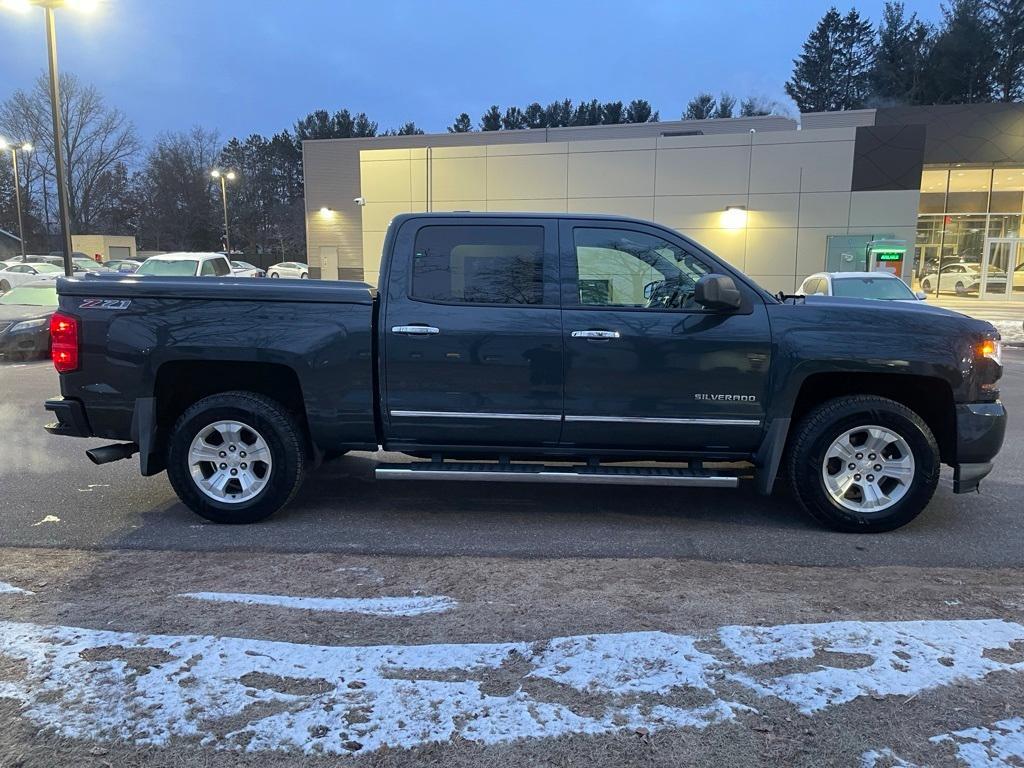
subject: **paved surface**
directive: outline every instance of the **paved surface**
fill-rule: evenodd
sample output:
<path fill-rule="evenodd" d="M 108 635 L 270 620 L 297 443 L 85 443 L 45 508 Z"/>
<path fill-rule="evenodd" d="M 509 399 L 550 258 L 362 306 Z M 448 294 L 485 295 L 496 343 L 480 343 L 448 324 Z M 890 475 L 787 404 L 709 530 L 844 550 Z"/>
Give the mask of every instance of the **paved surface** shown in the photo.
<path fill-rule="evenodd" d="M 41 400 L 58 390 L 55 373 L 47 362 L 22 366 L 0 365 L 0 546 L 137 549 L 297 551 L 366 554 L 479 555 L 531 557 L 663 557 L 805 565 L 1017 566 L 1024 562 L 1024 528 L 1021 524 L 1024 446 L 1024 428 L 1011 416 L 1007 443 L 981 495 L 953 496 L 949 469 L 930 508 L 916 522 L 895 533 L 872 536 L 834 534 L 810 524 L 783 493 L 766 500 L 749 490 L 671 490 L 663 488 L 511 485 L 476 483 L 385 483 L 372 480 L 373 454 L 354 454 L 322 468 L 309 480 L 292 507 L 263 524 L 245 527 L 216 526 L 199 519 L 177 502 L 164 475 L 141 479 L 132 460 L 95 468 L 84 456 L 84 449 L 103 442 L 53 438 L 41 431 L 47 419 Z M 1007 351 L 1003 398 L 1014 415 L 1024 411 L 1024 350 Z M 43 522 L 51 515 L 60 522 Z"/>

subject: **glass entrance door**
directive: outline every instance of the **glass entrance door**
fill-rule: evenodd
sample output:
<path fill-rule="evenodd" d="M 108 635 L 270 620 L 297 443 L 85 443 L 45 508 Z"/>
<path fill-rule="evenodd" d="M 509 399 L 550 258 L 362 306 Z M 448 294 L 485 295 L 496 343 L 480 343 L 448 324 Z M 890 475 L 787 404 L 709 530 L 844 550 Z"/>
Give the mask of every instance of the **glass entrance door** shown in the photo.
<path fill-rule="evenodd" d="M 1024 300 L 1024 239 L 1016 238 L 988 238 L 986 242 L 978 289 L 979 297 L 983 299 L 1012 300 Z"/>

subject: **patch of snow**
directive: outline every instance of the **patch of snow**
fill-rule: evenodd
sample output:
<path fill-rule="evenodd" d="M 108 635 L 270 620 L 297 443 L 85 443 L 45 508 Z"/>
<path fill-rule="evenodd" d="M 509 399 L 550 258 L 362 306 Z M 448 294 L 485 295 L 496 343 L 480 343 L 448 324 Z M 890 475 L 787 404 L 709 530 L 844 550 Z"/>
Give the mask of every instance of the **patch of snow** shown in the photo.
<path fill-rule="evenodd" d="M 735 673 L 729 677 L 764 695 L 777 696 L 793 704 L 807 714 L 866 695 L 910 695 L 961 679 L 979 679 L 992 672 L 1004 670 L 1024 670 L 1024 664 L 1003 663 L 983 656 L 987 649 L 1010 649 L 1010 643 L 1024 640 L 1024 626 L 1000 620 L 964 620 L 960 621 L 845 622 L 769 627 L 726 626 L 718 631 L 723 645 L 748 666 L 813 658 L 818 650 L 841 654 L 865 655 L 871 659 L 867 665 L 850 668 L 821 665 L 813 671 L 773 676 L 758 675 L 753 669 Z"/>
<path fill-rule="evenodd" d="M 861 755 L 861 768 L 876 768 L 883 760 L 885 766 L 893 766 L 896 768 L 924 768 L 904 760 L 894 753 L 892 749 L 886 748 L 878 750 L 869 750 Z"/>
<path fill-rule="evenodd" d="M 57 523 L 61 522 L 60 518 L 56 516 L 52 515 L 45 515 L 41 520 L 37 522 L 32 524 L 32 527 L 40 526 L 41 525 L 51 523 Z"/>
<path fill-rule="evenodd" d="M 19 594 L 30 595 L 34 594 L 33 592 L 20 588 L 5 582 L 0 581 L 0 594 Z"/>
<path fill-rule="evenodd" d="M 998 329 L 1003 343 L 1008 344 L 1024 344 L 1024 321 L 1017 319 L 1012 320 L 989 320 Z"/>
<path fill-rule="evenodd" d="M 178 597 L 207 601 L 239 603 L 249 605 L 265 605 L 296 609 L 345 613 L 355 613 L 379 616 L 407 617 L 444 612 L 454 609 L 458 603 L 448 596 L 383 597 L 371 598 L 330 598 L 238 593 L 199 592 L 179 594 Z"/>
<path fill-rule="evenodd" d="M 978 727 L 961 730 L 931 738 L 932 743 L 952 742 L 956 744 L 958 759 L 971 768 L 1012 768 L 1024 764 L 1024 718 L 1018 717 L 996 722 L 991 727 Z"/>
<path fill-rule="evenodd" d="M 383 746 L 408 747 L 459 737 L 486 743 L 580 733 L 599 734 L 639 728 L 701 727 L 732 718 L 746 707 L 719 700 L 692 709 L 659 705 L 643 709 L 629 694 L 638 690 L 667 690 L 672 681 L 701 683 L 715 659 L 692 650 L 687 638 L 676 644 L 674 636 L 648 632 L 578 638 L 555 638 L 537 653 L 529 643 L 444 644 L 413 646 L 315 646 L 281 642 L 205 636 L 152 635 L 0 621 L 0 654 L 27 663 L 26 679 L 0 682 L 0 696 L 20 700 L 24 717 L 71 738 L 120 738 L 139 744 L 164 744 L 171 736 L 193 738 L 216 749 L 323 751 L 327 753 L 368 752 Z M 594 685 L 593 676 L 607 672 L 599 688 L 608 694 L 607 707 L 599 715 L 580 715 L 561 702 L 538 699 L 518 687 L 506 696 L 485 692 L 480 684 L 484 674 L 494 675 L 506 660 L 522 658 L 535 675 L 557 679 L 574 688 Z M 660 668 L 641 685 L 616 683 L 626 670 L 636 670 L 649 644 L 649 659 Z M 288 685 L 263 686 L 253 672 L 308 684 L 315 680 L 316 693 L 288 692 Z M 244 725 L 221 737 L 211 722 L 241 715 Z M 111 648 L 148 656 L 147 666 L 111 655 Z M 246 723 L 245 709 L 255 704 L 268 705 Z M 90 652 L 106 649 L 99 660 Z"/>

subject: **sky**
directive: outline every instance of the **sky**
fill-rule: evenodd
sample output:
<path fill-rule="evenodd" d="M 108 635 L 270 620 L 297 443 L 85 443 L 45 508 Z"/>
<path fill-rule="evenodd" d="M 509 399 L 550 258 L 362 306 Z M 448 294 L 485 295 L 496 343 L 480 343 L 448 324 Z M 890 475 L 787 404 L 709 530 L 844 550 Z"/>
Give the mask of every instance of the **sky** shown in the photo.
<path fill-rule="evenodd" d="M 98 0 L 97 10 L 87 16 L 68 9 L 58 11 L 59 67 L 98 87 L 108 102 L 128 114 L 143 140 L 196 125 L 217 130 L 223 139 L 255 133 L 274 134 L 314 109 L 364 111 L 384 129 L 412 120 L 428 132 L 441 132 L 464 110 L 477 122 L 489 105 L 521 105 L 558 99 L 649 100 L 665 119 L 679 119 L 688 99 L 700 90 L 769 97 L 796 111 L 782 89 L 803 40 L 828 5 L 810 0 L 703 0 L 563 0 L 500 2 L 485 0 L 377 0 Z M 29 85 L 46 67 L 44 25 L 40 9 L 19 16 L 0 5 L 0 100 Z M 934 23 L 940 17 L 939 2 L 906 1 L 907 9 Z M 856 6 L 875 23 L 880 17 L 883 0 L 863 0 Z"/>

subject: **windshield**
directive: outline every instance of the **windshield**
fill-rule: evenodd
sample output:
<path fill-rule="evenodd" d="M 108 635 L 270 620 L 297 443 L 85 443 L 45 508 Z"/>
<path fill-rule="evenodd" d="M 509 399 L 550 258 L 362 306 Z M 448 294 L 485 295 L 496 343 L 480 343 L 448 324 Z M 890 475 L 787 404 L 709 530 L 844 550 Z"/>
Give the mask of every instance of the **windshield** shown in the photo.
<path fill-rule="evenodd" d="M 50 307 L 56 307 L 58 303 L 56 286 L 53 282 L 42 285 L 26 285 L 17 287 L 6 293 L 0 297 L 0 305 L 20 305 Z"/>
<path fill-rule="evenodd" d="M 162 276 L 195 276 L 197 271 L 198 264 L 198 260 L 181 260 L 169 261 L 150 259 L 143 263 L 135 274 L 144 274 Z"/>
<path fill-rule="evenodd" d="M 234 269 L 255 269 L 255 267 L 247 262 L 237 261 L 232 261 L 231 263 Z"/>
<path fill-rule="evenodd" d="M 839 297 L 890 300 L 911 299 L 917 298 L 903 281 L 899 279 L 867 276 L 853 278 L 849 277 L 833 279 L 832 285 L 833 295 Z"/>

